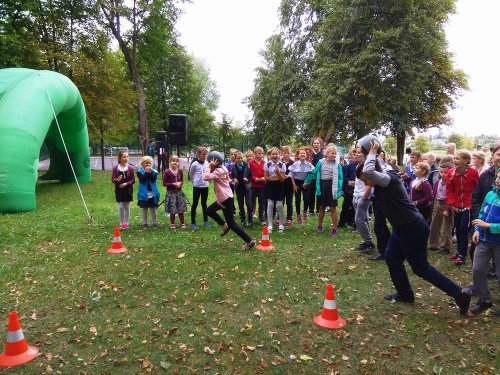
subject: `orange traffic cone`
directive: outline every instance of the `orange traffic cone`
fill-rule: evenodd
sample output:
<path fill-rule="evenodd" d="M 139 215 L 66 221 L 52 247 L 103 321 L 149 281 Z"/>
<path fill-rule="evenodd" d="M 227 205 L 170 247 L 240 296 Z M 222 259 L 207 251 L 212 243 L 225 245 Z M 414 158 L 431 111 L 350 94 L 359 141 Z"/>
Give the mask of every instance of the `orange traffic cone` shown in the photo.
<path fill-rule="evenodd" d="M 259 245 L 256 246 L 256 249 L 263 251 L 270 251 L 275 249 L 275 247 L 272 243 L 269 238 L 268 228 L 267 226 L 263 226 L 262 238 Z"/>
<path fill-rule="evenodd" d="M 37 357 L 39 352 L 38 348 L 28 345 L 24 337 L 22 329 L 19 321 L 17 312 L 10 312 L 7 336 L 7 340 L 4 353 L 0 354 L 0 366 L 5 367 L 20 365 L 30 361 Z"/>
<path fill-rule="evenodd" d="M 120 234 L 120 230 L 117 226 L 114 230 L 114 236 L 112 244 L 112 247 L 108 249 L 108 253 L 124 253 L 128 250 L 122 245 Z"/>
<path fill-rule="evenodd" d="M 334 289 L 333 285 L 329 284 L 327 286 L 326 293 L 322 313 L 321 315 L 314 318 L 314 322 L 320 326 L 330 329 L 343 329 L 346 325 L 346 321 L 339 317 L 334 294 Z"/>

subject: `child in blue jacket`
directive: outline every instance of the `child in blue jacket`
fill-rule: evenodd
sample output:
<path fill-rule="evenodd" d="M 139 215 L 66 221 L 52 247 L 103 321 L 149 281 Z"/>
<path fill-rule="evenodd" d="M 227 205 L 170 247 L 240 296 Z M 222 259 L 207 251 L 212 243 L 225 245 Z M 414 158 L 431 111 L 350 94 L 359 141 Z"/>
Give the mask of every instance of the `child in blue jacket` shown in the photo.
<path fill-rule="evenodd" d="M 472 221 L 475 228 L 472 240 L 477 244 L 474 255 L 473 270 L 473 275 L 474 289 L 478 296 L 478 301 L 470 309 L 471 313 L 477 314 L 493 306 L 487 280 L 488 267 L 492 258 L 496 267 L 497 275 L 500 275 L 500 167 L 497 170 L 494 188 L 486 195 L 479 214 L 479 218 Z"/>
<path fill-rule="evenodd" d="M 139 180 L 139 188 L 137 197 L 138 201 L 138 206 L 142 208 L 143 229 L 148 229 L 148 210 L 151 210 L 152 222 L 153 229 L 157 227 L 157 222 L 156 209 L 160 198 L 160 194 L 156 184 L 158 173 L 159 172 L 152 167 L 153 163 L 153 159 L 149 156 L 144 156 L 141 160 L 141 166 L 136 173 Z"/>

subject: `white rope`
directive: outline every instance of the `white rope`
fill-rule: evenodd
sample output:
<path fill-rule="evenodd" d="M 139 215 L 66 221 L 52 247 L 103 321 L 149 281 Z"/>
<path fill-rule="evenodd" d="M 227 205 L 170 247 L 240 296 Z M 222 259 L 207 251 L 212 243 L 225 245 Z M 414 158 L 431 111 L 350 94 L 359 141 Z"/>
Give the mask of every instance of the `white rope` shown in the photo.
<path fill-rule="evenodd" d="M 38 73 L 42 80 L 44 84 L 48 98 L 58 130 L 65 150 L 71 169 L 81 197 L 83 203 L 87 214 L 87 218 L 89 222 L 92 222 L 92 216 L 91 216 L 87 206 L 81 189 L 72 163 L 62 134 L 52 101 L 50 95 L 46 82 L 43 77 L 41 73 Z"/>

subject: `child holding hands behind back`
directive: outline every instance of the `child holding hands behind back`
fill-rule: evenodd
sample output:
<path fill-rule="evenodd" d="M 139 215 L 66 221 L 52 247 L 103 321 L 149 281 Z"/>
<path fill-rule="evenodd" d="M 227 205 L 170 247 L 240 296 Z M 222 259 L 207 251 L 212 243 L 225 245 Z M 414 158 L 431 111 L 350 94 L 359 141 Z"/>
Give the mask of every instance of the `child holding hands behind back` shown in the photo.
<path fill-rule="evenodd" d="M 179 157 L 173 154 L 170 158 L 170 164 L 169 169 L 166 170 L 163 176 L 163 184 L 167 189 L 167 196 L 165 202 L 165 213 L 170 215 L 170 229 L 176 229 L 175 220 L 175 215 L 178 214 L 180 222 L 180 228 L 185 229 L 186 227 L 184 215 L 187 209 L 186 198 L 182 191 L 183 179 L 183 173 L 179 166 Z"/>
<path fill-rule="evenodd" d="M 152 222 L 152 227 L 157 228 L 157 221 L 156 210 L 160 195 L 156 183 L 158 172 L 152 167 L 153 163 L 153 159 L 149 156 L 143 156 L 141 160 L 141 166 L 136 173 L 139 180 L 138 201 L 138 206 L 142 208 L 143 229 L 148 229 L 148 210 L 151 210 Z"/>

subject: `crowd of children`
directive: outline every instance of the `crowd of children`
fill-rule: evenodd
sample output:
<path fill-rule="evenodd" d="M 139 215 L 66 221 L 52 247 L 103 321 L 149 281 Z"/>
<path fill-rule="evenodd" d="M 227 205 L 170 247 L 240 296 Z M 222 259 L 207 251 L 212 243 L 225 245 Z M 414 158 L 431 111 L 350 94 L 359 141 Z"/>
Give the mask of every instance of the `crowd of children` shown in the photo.
<path fill-rule="evenodd" d="M 280 234 L 294 224 L 294 208 L 297 225 L 306 224 L 311 215 L 318 214 L 317 232 L 323 232 L 325 212 L 331 212 L 329 235 L 336 236 L 338 228 L 350 226 L 363 240 L 357 249 L 362 253 L 368 253 L 377 246 L 378 253 L 370 256 L 370 260 L 385 260 L 398 293 L 387 296 L 405 302 L 413 302 L 413 295 L 401 262 L 407 258 L 416 273 L 454 297 L 462 312 L 468 307 L 467 297 L 461 289 L 427 263 L 427 250 L 440 250 L 458 265 L 465 264 L 469 248 L 473 264 L 473 286 L 468 289 L 468 293 L 477 293 L 479 299 L 470 311 L 477 314 L 492 306 L 491 296 L 486 283 L 490 259 L 494 260 L 494 272 L 498 274 L 500 263 L 500 146 L 491 148 L 491 157 L 488 162 L 483 152 L 472 153 L 450 147 L 449 155 L 437 157 L 433 154 L 408 150 L 406 165 L 400 170 L 394 160 L 388 159 L 381 149 L 365 148 L 359 143 L 345 155 L 338 155 L 338 148 L 332 143 L 324 147 L 321 138 L 314 138 L 309 146 L 298 147 L 292 160 L 292 149 L 288 146 L 270 148 L 265 159 L 263 148 L 258 146 L 252 151 L 230 150 L 229 159 L 225 161 L 222 155 L 199 146 L 189 168 L 189 178 L 193 186 L 191 210 L 191 230 L 199 230 L 196 218 L 198 204 L 201 203 L 204 227 L 210 228 L 209 217 L 222 227 L 222 237 L 232 230 L 244 240 L 247 251 L 256 245 L 243 228 L 253 226 L 256 219 L 260 225 L 267 225 L 270 234 L 276 228 Z M 153 160 L 148 156 L 143 157 L 139 169 L 135 172 L 128 162 L 128 152 L 120 151 L 117 165 L 113 168 L 112 177 L 115 189 L 120 229 L 128 229 L 135 173 L 139 182 L 137 201 L 142 210 L 142 224 L 144 229 L 149 228 L 147 213 L 151 212 L 151 227 L 157 227 L 156 209 L 159 205 L 160 193 L 156 185 L 158 171 L 153 168 Z M 183 191 L 183 173 L 178 156 L 172 155 L 162 178 L 166 190 L 165 213 L 170 219 L 170 229 L 178 228 L 175 221 L 177 215 L 181 229 L 186 229 L 185 216 L 188 200 Z M 213 182 L 216 202 L 207 207 L 209 181 Z M 337 205 L 342 196 L 343 202 L 339 221 L 337 217 Z M 235 222 L 235 195 L 241 225 Z M 417 250 L 411 255 L 402 247 L 402 243 Z M 405 219 L 415 219 L 411 226 L 405 227 Z M 374 236 L 369 221 L 374 215 Z M 452 237 L 456 237 L 456 251 L 453 251 Z M 418 234 L 415 238 L 408 234 L 409 229 Z M 224 219 L 217 214 L 220 209 L 223 213 Z M 404 197 L 395 181 L 405 192 Z M 425 239 L 425 250 L 420 244 Z M 387 219 L 391 225 L 392 233 L 387 224 Z"/>

